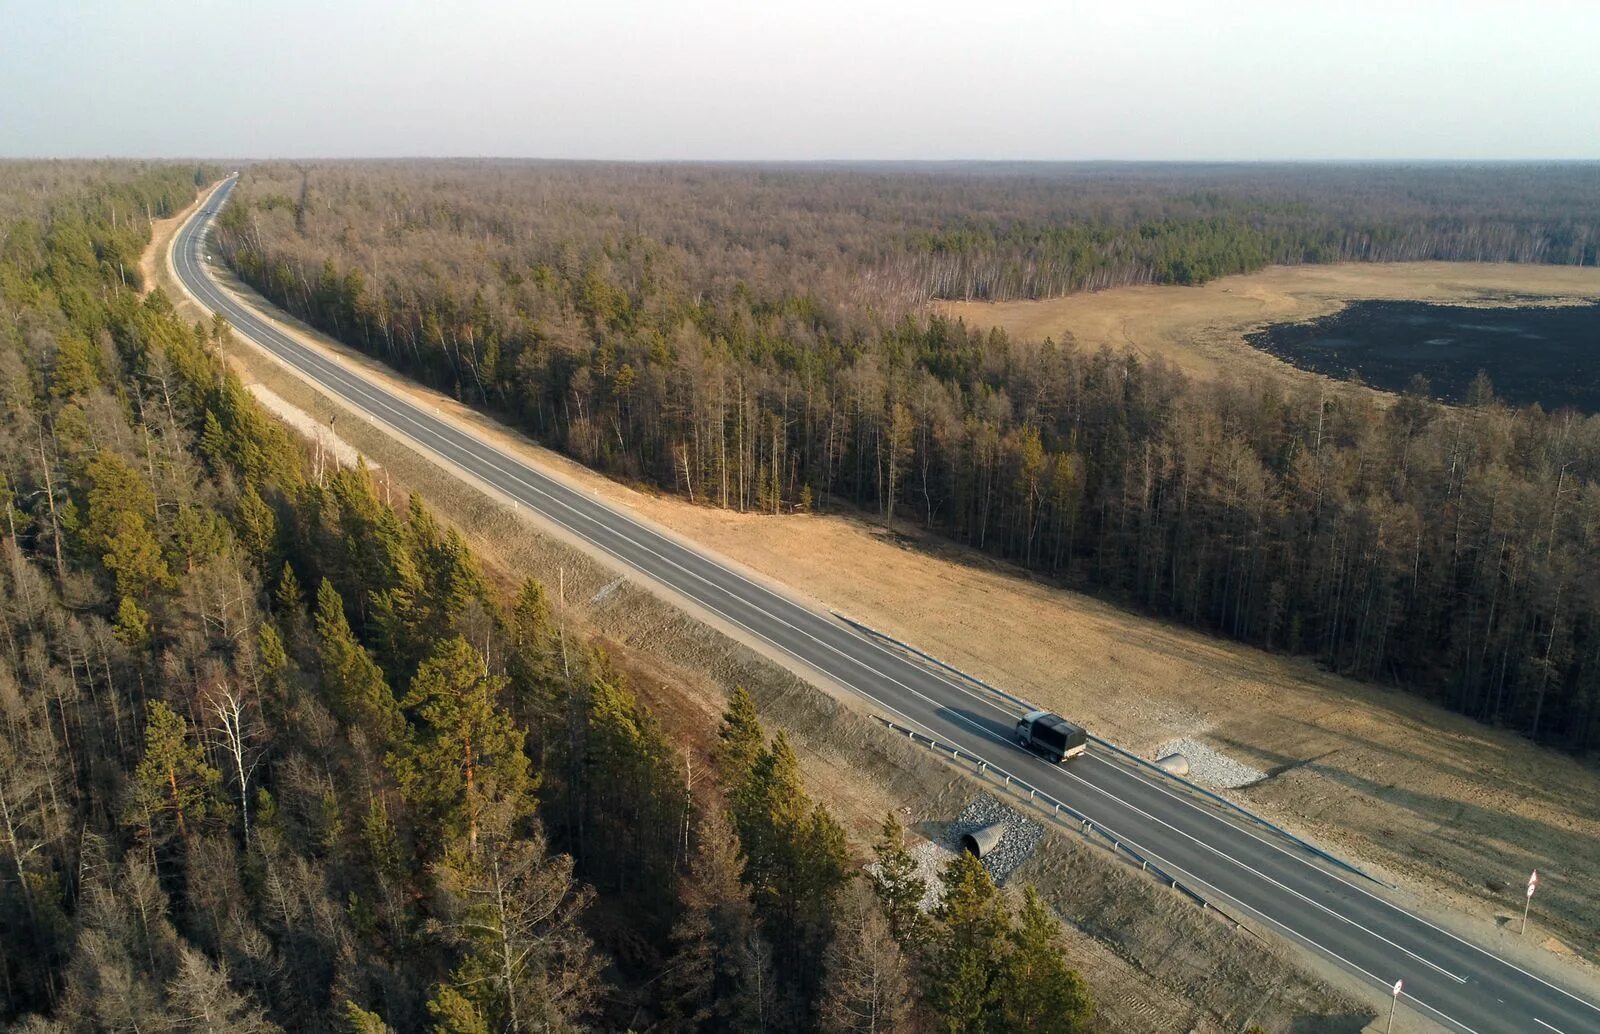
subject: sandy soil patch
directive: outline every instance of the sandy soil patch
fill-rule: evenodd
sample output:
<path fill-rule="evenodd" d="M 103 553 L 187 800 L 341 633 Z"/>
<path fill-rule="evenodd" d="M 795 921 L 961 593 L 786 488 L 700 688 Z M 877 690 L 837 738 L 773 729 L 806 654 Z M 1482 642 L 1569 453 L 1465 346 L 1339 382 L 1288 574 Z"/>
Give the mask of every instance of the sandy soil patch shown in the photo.
<path fill-rule="evenodd" d="M 252 382 L 245 386 L 258 403 L 313 443 L 319 458 L 326 452 L 340 467 L 355 467 L 362 458 L 360 452 L 307 412 L 289 402 L 263 384 Z M 375 470 L 379 465 L 369 459 L 368 466 Z"/>
<path fill-rule="evenodd" d="M 1072 341 L 1084 348 L 1128 349 L 1146 358 L 1160 357 L 1194 376 L 1209 377 L 1227 373 L 1285 371 L 1311 377 L 1245 343 L 1244 336 L 1269 324 L 1301 321 L 1329 315 L 1355 300 L 1417 301 L 1479 305 L 1576 304 L 1600 298 L 1600 268 L 1545 265 L 1431 262 L 1382 264 L 1356 263 L 1271 267 L 1258 273 L 1222 278 L 1200 287 L 1138 286 L 1033 301 L 939 303 L 940 310 L 981 328 L 998 327 L 1024 341 Z"/>

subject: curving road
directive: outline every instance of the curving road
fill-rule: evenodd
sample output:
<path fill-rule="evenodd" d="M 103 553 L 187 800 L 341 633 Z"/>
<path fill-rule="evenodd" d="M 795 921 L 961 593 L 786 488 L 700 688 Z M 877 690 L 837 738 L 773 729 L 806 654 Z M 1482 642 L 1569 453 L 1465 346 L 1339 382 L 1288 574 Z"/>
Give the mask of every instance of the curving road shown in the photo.
<path fill-rule="evenodd" d="M 204 307 L 227 317 L 236 332 L 316 382 L 324 391 L 403 436 L 435 460 L 494 488 L 535 511 L 628 571 L 643 575 L 835 683 L 850 688 L 894 720 L 976 755 L 1070 804 L 1211 896 L 1384 989 L 1403 978 L 1402 1004 L 1450 1029 L 1479 1034 L 1600 1034 L 1600 1008 L 1416 916 L 1357 880 L 1334 872 L 1294 843 L 1240 821 L 1106 753 L 1093 751 L 1065 766 L 1053 766 L 1019 750 L 1009 738 L 1016 714 L 959 682 L 853 632 L 832 618 L 759 585 L 677 539 L 669 537 L 505 452 L 288 336 L 212 278 L 202 251 L 210 222 L 236 184 L 230 177 L 184 225 L 173 242 L 172 264 L 183 287 Z"/>

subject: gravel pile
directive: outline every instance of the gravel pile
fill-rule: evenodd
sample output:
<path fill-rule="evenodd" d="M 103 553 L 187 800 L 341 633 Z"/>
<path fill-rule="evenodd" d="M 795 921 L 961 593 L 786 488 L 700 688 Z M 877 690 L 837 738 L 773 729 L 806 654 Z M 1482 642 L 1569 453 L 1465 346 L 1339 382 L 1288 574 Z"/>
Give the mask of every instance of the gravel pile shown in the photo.
<path fill-rule="evenodd" d="M 910 848 L 909 852 L 916 864 L 918 877 L 924 881 L 926 892 L 921 903 L 922 911 L 932 912 L 942 899 L 943 887 L 940 877 L 956 855 L 956 851 L 942 843 L 934 841 L 924 841 Z"/>
<path fill-rule="evenodd" d="M 987 794 L 976 798 L 935 837 L 911 845 L 908 850 L 927 889 L 920 907 L 930 912 L 939 905 L 943 892 L 941 878 L 952 860 L 962 851 L 961 838 L 967 834 L 997 823 L 1005 827 L 998 845 L 981 860 L 995 883 L 1001 885 L 1030 857 L 1044 835 L 1043 827 Z M 868 872 L 876 870 L 874 864 L 867 867 Z"/>
<path fill-rule="evenodd" d="M 1157 749 L 1154 757 L 1159 758 L 1175 753 L 1181 754 L 1188 760 L 1190 768 L 1189 778 L 1195 782 L 1215 788 L 1229 789 L 1249 786 L 1268 777 L 1265 772 L 1239 762 L 1196 740 L 1181 738 L 1166 742 Z"/>
<path fill-rule="evenodd" d="M 1002 885 L 1031 855 L 1045 834 L 1042 827 L 987 793 L 974 799 L 945 830 L 945 846 L 952 851 L 959 851 L 962 836 L 996 823 L 1004 823 L 1005 830 L 997 847 L 981 860 L 997 885 Z"/>

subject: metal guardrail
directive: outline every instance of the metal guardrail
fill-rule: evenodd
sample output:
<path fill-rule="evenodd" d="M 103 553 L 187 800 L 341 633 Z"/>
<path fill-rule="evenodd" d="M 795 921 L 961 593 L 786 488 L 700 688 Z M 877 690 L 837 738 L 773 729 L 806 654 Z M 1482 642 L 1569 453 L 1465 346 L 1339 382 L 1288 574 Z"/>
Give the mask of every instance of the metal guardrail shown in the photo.
<path fill-rule="evenodd" d="M 1200 890 L 1166 869 L 1121 838 L 1118 834 L 1044 791 L 975 755 L 876 714 L 873 718 L 888 729 L 930 749 L 937 755 L 971 764 L 976 775 L 987 778 L 991 776 L 1000 777 L 1002 787 L 1062 826 L 1078 833 L 1086 843 L 1110 850 L 1113 856 L 1138 865 L 1142 872 L 1153 875 L 1205 910 L 1214 911 L 1239 930 L 1261 939 L 1257 933 L 1228 911 L 1213 902 Z"/>
<path fill-rule="evenodd" d="M 1391 890 L 1394 886 L 1357 866 L 1322 849 L 1253 811 L 1209 789 L 1166 770 L 1144 758 L 1086 730 L 1089 739 L 1098 745 L 1230 810 L 1268 829 L 1318 857 L 1344 870 Z M 1025 710 L 1037 710 L 1036 705 L 989 683 L 913 646 L 835 610 L 829 610 L 834 617 L 864 634 L 889 643 L 988 692 L 998 696 Z"/>

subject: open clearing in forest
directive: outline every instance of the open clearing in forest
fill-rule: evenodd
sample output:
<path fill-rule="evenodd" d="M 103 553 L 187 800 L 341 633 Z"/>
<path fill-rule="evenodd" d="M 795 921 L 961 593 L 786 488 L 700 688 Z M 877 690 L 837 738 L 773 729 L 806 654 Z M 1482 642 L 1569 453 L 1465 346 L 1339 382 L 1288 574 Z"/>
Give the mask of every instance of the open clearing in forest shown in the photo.
<path fill-rule="evenodd" d="M 1302 321 L 1329 315 L 1356 299 L 1492 305 L 1573 304 L 1600 298 L 1600 268 L 1522 264 L 1424 262 L 1277 266 L 1254 273 L 1218 279 L 1200 287 L 1150 286 L 1126 287 L 1049 299 L 1002 302 L 943 302 L 937 308 L 981 328 L 999 327 L 1018 340 L 1072 342 L 1085 349 L 1128 349 L 1148 359 L 1160 358 L 1199 378 L 1283 370 L 1311 377 L 1245 343 L 1245 335 L 1273 323 Z"/>
<path fill-rule="evenodd" d="M 1041 583 L 1003 563 L 909 532 L 895 535 L 853 515 L 772 517 L 718 511 L 620 486 L 299 327 L 302 337 L 422 398 L 488 437 L 806 597 L 840 609 L 1025 697 L 1082 720 L 1097 732 L 1147 755 L 1166 740 L 1191 736 L 1270 774 L 1235 797 L 1400 883 L 1415 906 L 1514 959 L 1549 965 L 1559 956 L 1599 953 L 1600 903 L 1587 875 L 1600 870 L 1600 777 L 1593 769 L 1395 692 L 1335 678 L 1303 664 L 1129 614 L 1089 597 Z M 788 726 L 787 711 L 809 696 L 790 679 L 775 682 L 706 641 L 709 631 L 631 586 L 606 595 L 592 620 L 599 632 L 627 646 L 640 666 L 661 665 L 644 690 L 675 728 L 709 730 L 728 679 L 768 679 L 762 709 Z M 367 425 L 340 420 L 341 433 L 467 531 L 489 562 L 554 583 L 566 578 L 570 600 L 590 598 L 615 575 L 564 553 L 498 505 Z M 840 744 L 831 715 L 803 734 L 808 782 L 850 821 L 858 843 L 870 840 L 872 819 L 910 794 L 849 760 L 877 741 Z M 1089 978 L 1128 1010 L 1119 1029 L 1186 1030 L 1195 1001 L 1172 1000 L 1162 1021 L 1144 1013 L 1176 989 L 1144 959 L 1133 966 L 1099 941 L 1077 934 Z M 233 357 L 250 375 L 324 422 L 331 404 L 261 354 L 243 347 Z M 1545 878 L 1526 940 L 1503 924 L 1520 906 L 1521 882 L 1535 865 Z M 1051 901 L 1073 915 L 1060 893 L 1075 894 L 1087 924 L 1099 906 L 1079 892 L 1058 890 Z M 963 783 L 938 796 L 942 803 L 973 791 Z M 1082 879 L 1082 870 L 1062 867 L 1064 885 Z M 1583 981 L 1593 984 L 1593 969 L 1574 959 Z"/>

